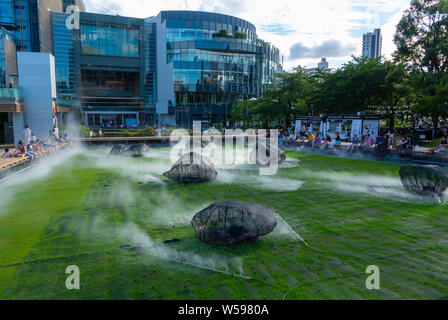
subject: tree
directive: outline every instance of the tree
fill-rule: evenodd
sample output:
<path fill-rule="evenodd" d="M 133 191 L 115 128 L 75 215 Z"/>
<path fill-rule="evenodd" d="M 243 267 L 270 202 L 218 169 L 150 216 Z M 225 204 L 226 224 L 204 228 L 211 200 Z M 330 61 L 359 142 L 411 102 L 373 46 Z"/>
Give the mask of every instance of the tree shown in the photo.
<path fill-rule="evenodd" d="M 230 113 L 230 115 L 231 119 L 235 122 L 242 123 L 244 128 L 247 128 L 249 123 L 252 119 L 252 110 L 254 102 L 254 101 L 247 100 L 243 100 L 233 107 Z"/>
<path fill-rule="evenodd" d="M 436 80 L 438 84 L 442 77 L 448 70 L 448 0 L 412 0 L 410 8 L 405 13 L 398 25 L 394 40 L 397 47 L 394 57 L 396 60 L 417 68 L 421 71 L 426 80 Z"/>
<path fill-rule="evenodd" d="M 319 82 L 319 87 L 316 93 L 312 99 L 317 111 L 328 114 L 341 114 L 345 113 L 350 114 L 367 110 L 373 103 L 378 101 L 378 97 L 385 85 L 385 79 L 387 75 L 387 71 L 380 59 L 362 58 L 355 58 L 334 73 L 324 75 L 323 80 Z"/>
<path fill-rule="evenodd" d="M 397 64 L 390 61 L 386 61 L 380 65 L 384 68 L 385 76 L 383 84 L 379 88 L 377 93 L 372 100 L 378 105 L 384 107 L 383 112 L 389 121 L 389 128 L 393 131 L 395 127 L 395 121 L 397 113 L 403 113 L 407 106 L 411 101 L 410 97 L 412 90 L 409 79 L 409 72 L 403 64 Z"/>
<path fill-rule="evenodd" d="M 397 31 L 394 39 L 397 49 L 394 55 L 394 59 L 404 63 L 412 69 L 412 80 L 414 92 L 416 99 L 414 111 L 420 115 L 430 116 L 436 119 L 440 116 L 447 116 L 448 110 L 446 90 L 447 81 L 446 76 L 448 69 L 448 0 L 412 0 L 410 9 L 407 10 L 397 27 Z"/>
<path fill-rule="evenodd" d="M 419 102 L 415 105 L 414 110 L 415 113 L 421 116 L 429 116 L 435 121 L 435 125 L 437 125 L 437 119 L 442 118 L 448 118 L 448 74 L 442 80 L 440 85 L 436 87 L 434 95 L 428 96 L 423 96 Z"/>
<path fill-rule="evenodd" d="M 279 114 L 283 115 L 283 122 L 286 127 L 290 127 L 292 118 L 296 116 L 305 114 L 308 112 L 309 106 L 308 102 L 312 89 L 312 83 L 311 78 L 300 66 L 295 73 L 289 73 L 275 74 L 272 85 L 268 87 L 264 94 L 265 98 L 270 99 L 273 104 L 279 109 Z"/>

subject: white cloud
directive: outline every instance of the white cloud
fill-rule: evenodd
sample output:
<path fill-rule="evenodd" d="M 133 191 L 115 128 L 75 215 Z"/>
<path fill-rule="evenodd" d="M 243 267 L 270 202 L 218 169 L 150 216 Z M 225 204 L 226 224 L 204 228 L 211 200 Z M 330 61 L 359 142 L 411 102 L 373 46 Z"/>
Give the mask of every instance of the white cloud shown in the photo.
<path fill-rule="evenodd" d="M 259 37 L 276 45 L 281 51 L 285 58 L 285 68 L 289 69 L 299 64 L 311 66 L 321 59 L 307 58 L 296 60 L 288 60 L 292 45 L 299 43 L 308 48 L 313 48 L 319 46 L 328 41 L 337 41 L 344 48 L 351 48 L 352 52 L 346 52 L 346 56 L 342 56 L 335 60 L 330 60 L 331 67 L 337 67 L 341 64 L 351 59 L 351 55 L 361 55 L 362 33 L 369 31 L 376 27 L 381 27 L 383 34 L 383 54 L 389 57 L 394 50 L 393 38 L 395 27 L 401 17 L 404 10 L 408 7 L 410 0 L 278 0 L 252 0 L 248 1 L 232 0 L 116 0 L 84 0 L 88 11 L 123 15 L 143 18 L 156 15 L 162 10 L 203 10 L 233 15 L 248 20 L 257 26 Z"/>
<path fill-rule="evenodd" d="M 290 50 L 289 60 L 296 60 L 302 58 L 311 58 L 332 57 L 336 58 L 339 57 L 343 57 L 352 54 L 356 49 L 356 45 L 350 45 L 344 46 L 337 40 L 328 40 L 314 47 L 309 47 L 305 46 L 299 42 L 293 45 Z"/>

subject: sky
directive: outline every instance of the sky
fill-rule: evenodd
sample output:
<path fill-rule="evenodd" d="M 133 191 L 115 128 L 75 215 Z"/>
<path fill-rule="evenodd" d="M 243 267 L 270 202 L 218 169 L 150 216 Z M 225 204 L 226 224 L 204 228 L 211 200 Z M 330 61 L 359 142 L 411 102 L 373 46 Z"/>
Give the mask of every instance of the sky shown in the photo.
<path fill-rule="evenodd" d="M 84 0 L 88 12 L 92 12 L 143 18 L 157 15 L 161 10 L 197 10 L 229 14 L 247 20 L 256 26 L 259 38 L 269 42 L 279 48 L 284 59 L 284 69 L 289 70 L 300 65 L 304 67 L 316 67 L 322 57 L 326 57 L 330 64 L 330 68 L 337 68 L 351 60 L 351 56 L 360 56 L 362 48 L 362 35 L 378 27 L 382 29 L 383 37 L 383 56 L 389 58 L 396 48 L 393 42 L 396 27 L 404 12 L 409 6 L 411 0 Z"/>

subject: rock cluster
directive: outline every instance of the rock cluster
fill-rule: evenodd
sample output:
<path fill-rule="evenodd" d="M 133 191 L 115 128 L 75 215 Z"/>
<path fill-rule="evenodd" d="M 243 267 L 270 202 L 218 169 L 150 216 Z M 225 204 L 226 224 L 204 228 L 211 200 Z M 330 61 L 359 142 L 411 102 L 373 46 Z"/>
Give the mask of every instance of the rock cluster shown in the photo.
<path fill-rule="evenodd" d="M 409 192 L 424 196 L 431 196 L 433 195 L 440 196 L 448 189 L 448 177 L 442 168 L 434 165 L 403 165 L 400 169 L 400 176 L 402 184 Z"/>
<path fill-rule="evenodd" d="M 274 215 L 267 209 L 261 205 L 236 201 L 228 201 L 230 202 L 216 203 L 196 214 L 192 221 L 192 225 L 198 236 L 201 241 L 215 245 L 236 245 L 242 243 L 255 241 L 273 231 L 277 225 L 277 221 Z"/>
<path fill-rule="evenodd" d="M 170 171 L 164 173 L 164 176 L 169 179 L 170 179 L 182 184 L 187 184 L 200 183 L 214 181 L 217 177 L 217 172 L 214 167 L 213 163 L 207 158 L 193 152 L 185 155 L 175 163 Z"/>
<path fill-rule="evenodd" d="M 143 155 L 147 153 L 151 150 L 144 144 L 140 144 L 132 145 L 129 147 L 124 146 L 126 145 L 120 144 L 119 145 L 115 145 L 112 149 L 110 153 L 110 155 L 117 156 L 123 156 L 140 157 L 145 156 Z"/>

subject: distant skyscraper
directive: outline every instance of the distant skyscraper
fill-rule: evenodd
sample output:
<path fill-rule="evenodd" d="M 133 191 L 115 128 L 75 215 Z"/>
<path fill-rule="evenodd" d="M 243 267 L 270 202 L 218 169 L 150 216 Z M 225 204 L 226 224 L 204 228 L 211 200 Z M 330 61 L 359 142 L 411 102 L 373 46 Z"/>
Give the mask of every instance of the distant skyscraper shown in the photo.
<path fill-rule="evenodd" d="M 362 56 L 364 57 L 377 58 L 381 57 L 382 51 L 382 40 L 381 29 L 376 29 L 372 32 L 363 35 L 363 49 Z"/>
<path fill-rule="evenodd" d="M 321 62 L 319 62 L 317 68 L 305 68 L 304 70 L 307 74 L 311 75 L 315 75 L 316 74 L 320 71 L 325 73 L 329 73 L 333 71 L 329 68 L 329 64 L 326 58 L 322 58 Z"/>
<path fill-rule="evenodd" d="M 321 62 L 319 63 L 318 64 L 318 68 L 324 70 L 328 69 L 329 68 L 329 64 L 327 60 L 325 59 L 327 58 L 322 58 Z"/>

